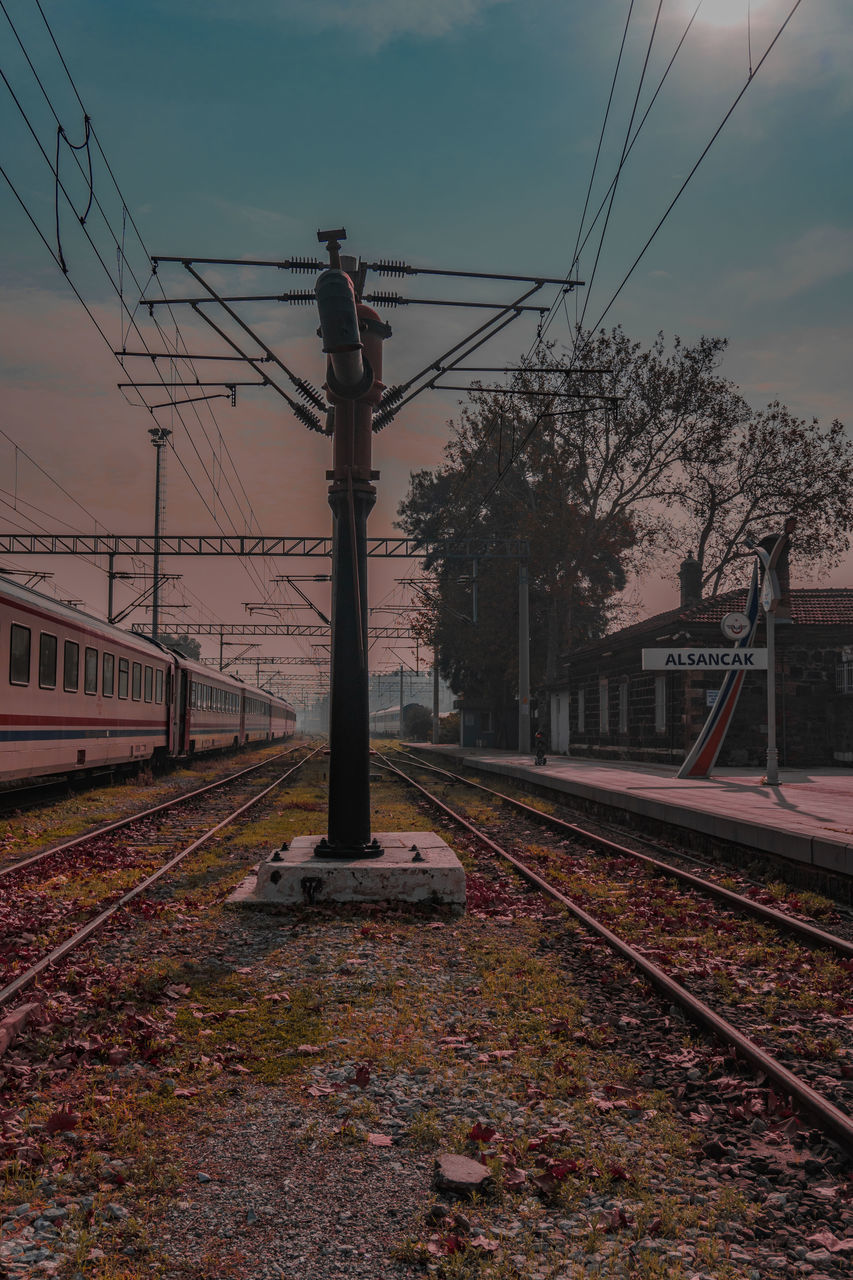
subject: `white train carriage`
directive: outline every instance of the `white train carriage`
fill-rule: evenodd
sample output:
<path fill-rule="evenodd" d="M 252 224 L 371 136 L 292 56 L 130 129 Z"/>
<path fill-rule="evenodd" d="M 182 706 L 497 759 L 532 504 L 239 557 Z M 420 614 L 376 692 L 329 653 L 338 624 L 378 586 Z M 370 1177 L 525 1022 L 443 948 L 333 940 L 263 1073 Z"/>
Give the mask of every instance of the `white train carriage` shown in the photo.
<path fill-rule="evenodd" d="M 292 736 L 295 726 L 295 711 L 289 704 L 264 691 L 248 688 L 239 680 L 183 658 L 179 658 L 182 713 L 179 737 L 185 755 Z"/>
<path fill-rule="evenodd" d="M 280 738 L 289 739 L 295 731 L 296 713 L 292 705 L 277 697 L 271 696 L 270 703 L 270 733 L 272 738 L 276 739 Z"/>
<path fill-rule="evenodd" d="M 401 737 L 401 723 L 400 708 L 399 704 L 391 707 L 371 712 L 369 717 L 370 735 L 377 736 Z M 416 709 L 430 715 L 428 709 L 417 703 L 408 703 L 403 705 L 403 735 L 405 735 L 407 718 L 410 712 Z"/>
<path fill-rule="evenodd" d="M 265 691 L 253 689 L 246 691 L 244 702 L 244 723 L 245 741 L 269 740 L 277 738 L 289 738 L 293 734 L 295 726 L 295 709 L 283 700 Z"/>
<path fill-rule="evenodd" d="M 181 691 L 181 731 L 179 735 L 182 754 L 192 754 L 238 746 L 246 740 L 243 731 L 243 715 L 244 685 L 231 677 L 179 656 Z"/>
<path fill-rule="evenodd" d="M 195 663 L 144 636 L 126 631 L 0 577 L 0 781 L 74 772 L 166 756 L 183 756 L 293 735 L 296 715 L 291 705 L 263 691 L 251 689 L 238 680 Z"/>
<path fill-rule="evenodd" d="M 174 752 L 174 726 L 170 712 L 176 667 L 176 658 L 147 638 L 131 634 L 48 597 L 0 578 L 0 754 L 0 779 L 13 779 L 79 771 L 107 765 L 142 760 Z"/>

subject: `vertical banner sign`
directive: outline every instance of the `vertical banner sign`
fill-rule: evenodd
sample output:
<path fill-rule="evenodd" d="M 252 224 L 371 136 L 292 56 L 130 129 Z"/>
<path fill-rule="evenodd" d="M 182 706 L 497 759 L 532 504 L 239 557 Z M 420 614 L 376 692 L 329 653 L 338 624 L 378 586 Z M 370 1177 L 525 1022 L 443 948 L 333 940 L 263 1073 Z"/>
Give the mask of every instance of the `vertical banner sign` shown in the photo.
<path fill-rule="evenodd" d="M 735 710 L 745 675 L 745 670 L 729 670 L 726 675 L 719 693 L 696 742 L 676 774 L 678 778 L 707 777 L 714 766 Z M 753 567 L 753 572 L 746 605 L 744 610 L 749 622 L 749 627 L 735 644 L 736 650 L 751 647 L 757 627 L 759 612 L 759 575 L 757 561 Z"/>

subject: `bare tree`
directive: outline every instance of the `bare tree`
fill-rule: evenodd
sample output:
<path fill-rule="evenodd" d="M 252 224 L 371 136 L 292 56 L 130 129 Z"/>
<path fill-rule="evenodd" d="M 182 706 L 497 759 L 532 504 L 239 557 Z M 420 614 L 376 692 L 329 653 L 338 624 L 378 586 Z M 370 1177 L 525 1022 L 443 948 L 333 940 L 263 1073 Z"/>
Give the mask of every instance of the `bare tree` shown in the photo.
<path fill-rule="evenodd" d="M 850 547 L 850 534 L 853 527 L 853 445 L 837 419 L 826 427 L 794 417 L 786 407 L 775 401 L 743 422 L 722 428 L 711 421 L 684 442 L 683 477 L 677 496 L 685 517 L 680 536 L 681 546 L 691 548 L 702 569 L 703 583 L 712 596 L 729 586 L 740 559 L 749 554 L 743 546 L 745 533 L 766 534 L 791 514 L 798 519 L 794 556 L 799 567 L 823 571 L 837 564 Z"/>

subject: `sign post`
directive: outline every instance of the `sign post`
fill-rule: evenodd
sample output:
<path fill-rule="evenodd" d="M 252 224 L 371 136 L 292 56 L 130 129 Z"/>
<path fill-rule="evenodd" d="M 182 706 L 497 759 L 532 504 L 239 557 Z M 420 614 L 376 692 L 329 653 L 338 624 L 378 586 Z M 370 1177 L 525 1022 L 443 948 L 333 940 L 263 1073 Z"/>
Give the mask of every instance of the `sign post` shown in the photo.
<path fill-rule="evenodd" d="M 720 689 L 699 736 L 676 774 L 678 779 L 708 777 L 717 758 L 737 704 L 747 668 L 732 668 L 726 672 Z M 723 634 L 734 642 L 734 650 L 739 652 L 749 648 L 754 638 L 759 608 L 758 589 L 758 564 L 754 568 L 743 614 L 727 615 L 723 622 Z M 746 619 L 746 628 L 741 622 Z"/>
<path fill-rule="evenodd" d="M 776 729 L 776 680 L 775 635 L 776 614 L 783 592 L 777 571 L 790 545 L 791 536 L 796 526 L 796 518 L 790 516 L 785 522 L 783 534 L 774 539 L 766 538 L 752 548 L 764 568 L 764 575 L 760 597 L 760 602 L 765 614 L 767 657 L 767 750 L 765 783 L 770 786 L 780 786 Z"/>

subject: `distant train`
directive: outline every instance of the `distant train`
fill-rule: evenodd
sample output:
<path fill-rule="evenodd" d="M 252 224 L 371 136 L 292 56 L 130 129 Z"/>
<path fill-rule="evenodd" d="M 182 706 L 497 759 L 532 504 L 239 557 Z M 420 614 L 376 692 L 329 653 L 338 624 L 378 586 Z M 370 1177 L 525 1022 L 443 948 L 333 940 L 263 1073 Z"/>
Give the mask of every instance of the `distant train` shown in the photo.
<path fill-rule="evenodd" d="M 401 736 L 400 715 L 400 706 L 396 705 L 382 710 L 371 712 L 369 717 L 370 727 L 370 735 L 375 736 Z M 412 713 L 422 713 L 426 717 L 431 717 L 431 712 L 421 704 L 413 702 L 403 705 L 403 736 L 409 731 L 407 726 L 409 718 Z"/>
<path fill-rule="evenodd" d="M 281 699 L 190 660 L 150 638 L 131 633 L 0 577 L 0 781 L 82 771 L 138 761 L 185 757 L 246 743 L 290 738 L 295 728 L 295 709 Z"/>

